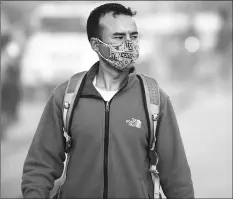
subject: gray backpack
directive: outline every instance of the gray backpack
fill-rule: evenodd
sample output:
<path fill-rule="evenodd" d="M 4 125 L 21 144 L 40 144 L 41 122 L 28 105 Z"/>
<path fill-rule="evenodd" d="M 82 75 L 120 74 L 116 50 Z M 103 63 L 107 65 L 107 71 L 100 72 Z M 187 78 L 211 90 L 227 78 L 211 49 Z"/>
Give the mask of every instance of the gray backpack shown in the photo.
<path fill-rule="evenodd" d="M 150 122 L 149 129 L 151 133 L 152 137 L 150 144 L 150 155 L 151 163 L 149 171 L 151 172 L 152 178 L 154 185 L 154 198 L 161 198 L 160 182 L 157 167 L 158 162 L 159 158 L 155 150 L 156 138 L 156 130 L 158 117 L 159 113 L 160 103 L 160 98 L 159 87 L 157 83 L 153 78 L 141 74 L 137 74 L 138 77 L 141 83 L 143 90 L 145 98 L 146 104 L 146 108 L 149 115 Z M 64 97 L 63 106 L 63 134 L 66 140 L 65 153 L 66 151 L 66 159 L 64 168 L 62 176 L 57 180 L 55 182 L 53 190 L 51 190 L 50 194 L 50 198 L 59 198 L 61 185 L 62 186 L 66 179 L 66 174 L 69 161 L 70 157 L 70 148 L 72 143 L 72 139 L 69 131 L 70 121 L 71 123 L 72 112 L 75 100 L 78 98 L 81 90 L 81 85 L 85 79 L 86 71 L 75 74 L 71 77 L 68 82 L 65 93 Z"/>

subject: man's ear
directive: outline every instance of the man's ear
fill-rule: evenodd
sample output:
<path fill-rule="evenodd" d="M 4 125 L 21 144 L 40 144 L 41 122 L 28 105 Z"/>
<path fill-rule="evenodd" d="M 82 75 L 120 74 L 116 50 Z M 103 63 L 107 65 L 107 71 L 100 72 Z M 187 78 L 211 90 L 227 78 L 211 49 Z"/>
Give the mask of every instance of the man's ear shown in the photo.
<path fill-rule="evenodd" d="M 91 46 L 94 51 L 98 51 L 99 49 L 99 42 L 97 38 L 93 38 L 93 36 L 90 40 L 90 42 Z"/>

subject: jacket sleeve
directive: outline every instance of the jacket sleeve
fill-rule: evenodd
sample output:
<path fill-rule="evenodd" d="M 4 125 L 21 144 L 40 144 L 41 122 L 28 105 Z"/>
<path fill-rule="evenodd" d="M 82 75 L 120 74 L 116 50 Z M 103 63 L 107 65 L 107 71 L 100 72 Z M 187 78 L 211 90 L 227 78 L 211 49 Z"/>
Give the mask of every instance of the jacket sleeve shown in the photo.
<path fill-rule="evenodd" d="M 194 198 L 194 192 L 193 185 L 191 177 L 191 172 L 187 160 L 184 148 L 178 126 L 175 114 L 170 100 L 167 95 L 163 95 L 161 101 L 161 111 L 160 118 L 158 122 L 157 136 L 157 144 L 156 149 L 158 153 L 159 159 L 158 168 L 160 175 L 161 186 L 166 197 L 169 198 Z"/>
<path fill-rule="evenodd" d="M 64 165 L 62 164 L 65 159 L 64 146 L 64 141 L 62 127 L 62 111 L 61 109 L 62 101 L 58 102 L 55 97 L 53 92 L 45 107 L 35 134 L 31 144 L 24 164 L 23 171 L 22 181 L 21 185 L 22 193 L 24 198 L 49 198 L 50 191 L 53 187 L 54 181 L 59 178 L 62 174 Z M 62 99 L 62 96 L 59 97 Z"/>

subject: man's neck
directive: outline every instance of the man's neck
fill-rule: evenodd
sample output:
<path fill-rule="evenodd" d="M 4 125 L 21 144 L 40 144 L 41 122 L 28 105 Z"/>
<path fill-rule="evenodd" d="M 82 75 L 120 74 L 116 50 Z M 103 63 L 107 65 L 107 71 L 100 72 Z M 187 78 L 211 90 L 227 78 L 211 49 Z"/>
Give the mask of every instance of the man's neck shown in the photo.
<path fill-rule="evenodd" d="M 124 71 L 119 71 L 110 66 L 106 63 L 101 60 L 100 59 L 99 65 L 99 69 L 96 78 L 96 86 L 107 91 L 114 91 L 119 90 L 122 85 L 124 84 L 127 78 L 129 71 L 129 69 L 128 69 Z"/>

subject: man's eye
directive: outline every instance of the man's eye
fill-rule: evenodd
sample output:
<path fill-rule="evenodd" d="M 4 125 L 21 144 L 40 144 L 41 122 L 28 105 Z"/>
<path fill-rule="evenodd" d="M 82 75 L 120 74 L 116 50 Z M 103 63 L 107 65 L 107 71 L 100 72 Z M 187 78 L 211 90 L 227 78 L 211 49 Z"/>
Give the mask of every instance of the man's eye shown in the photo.
<path fill-rule="evenodd" d="M 133 39 L 137 39 L 139 37 L 136 35 L 130 37 Z"/>
<path fill-rule="evenodd" d="M 117 36 L 119 37 L 115 37 L 115 39 L 121 39 L 119 40 L 123 39 L 123 36 Z"/>

